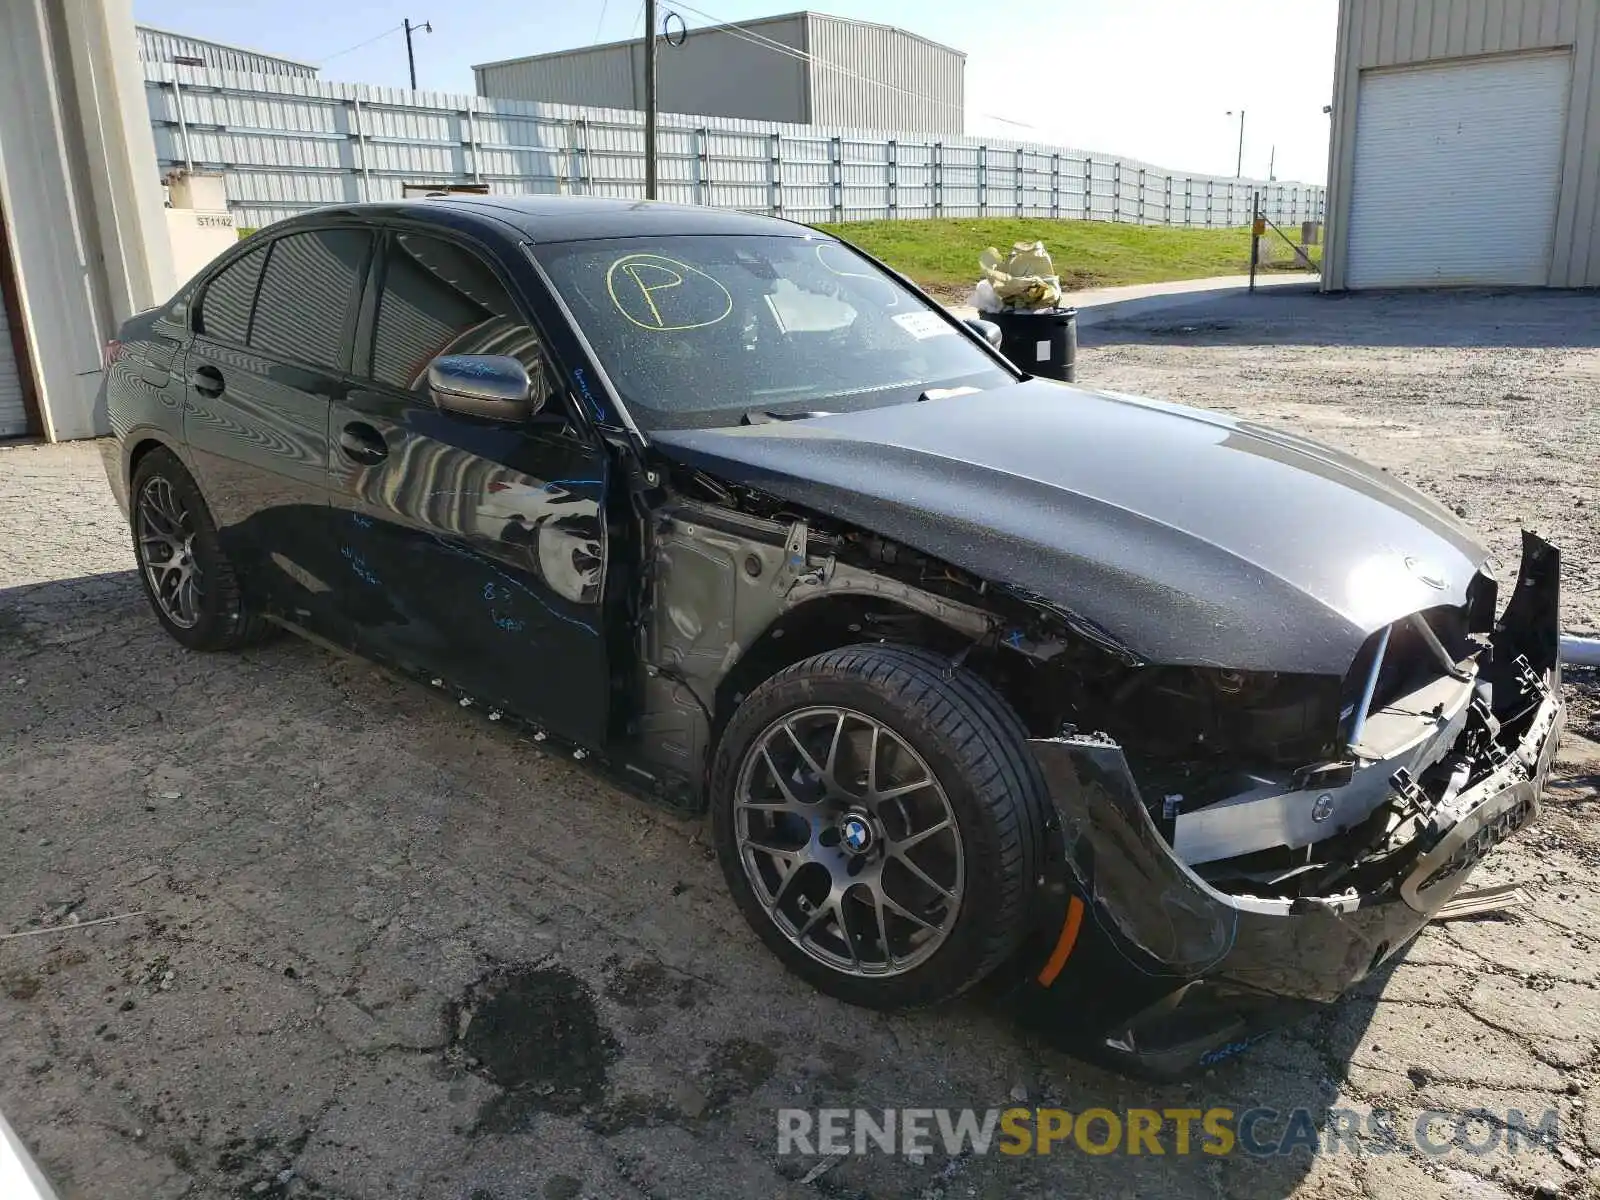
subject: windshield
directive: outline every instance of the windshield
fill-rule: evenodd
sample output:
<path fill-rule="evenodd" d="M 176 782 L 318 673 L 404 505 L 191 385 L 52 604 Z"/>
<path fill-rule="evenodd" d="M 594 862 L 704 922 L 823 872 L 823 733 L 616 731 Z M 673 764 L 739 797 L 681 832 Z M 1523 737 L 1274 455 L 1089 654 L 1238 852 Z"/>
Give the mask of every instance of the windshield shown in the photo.
<path fill-rule="evenodd" d="M 926 392 L 957 388 L 985 390 L 1013 382 L 1013 377 L 939 313 L 930 302 L 848 247 L 830 240 L 779 236 L 693 235 L 587 241 L 536 246 L 532 250 L 569 306 L 634 419 L 643 427 L 706 427 L 912 402 Z"/>

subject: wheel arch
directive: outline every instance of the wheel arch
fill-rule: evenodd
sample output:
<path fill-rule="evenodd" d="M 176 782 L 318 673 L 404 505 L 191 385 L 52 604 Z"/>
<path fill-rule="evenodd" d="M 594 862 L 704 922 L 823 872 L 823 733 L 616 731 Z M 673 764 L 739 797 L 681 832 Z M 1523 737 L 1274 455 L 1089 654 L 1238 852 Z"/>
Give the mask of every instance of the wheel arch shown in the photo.
<path fill-rule="evenodd" d="M 164 449 L 173 454 L 189 469 L 181 450 L 164 432 L 152 427 L 140 427 L 115 442 L 108 442 L 102 452 L 102 460 L 113 495 L 126 518 L 131 516 L 133 477 L 140 463 L 155 449 Z"/>
<path fill-rule="evenodd" d="M 712 745 L 720 738 L 730 716 L 744 697 L 767 680 L 799 661 L 849 645 L 882 641 L 915 646 L 954 655 L 974 641 L 972 633 L 918 609 L 902 599 L 854 591 L 823 592 L 778 614 L 735 661 L 718 683 L 712 713 Z"/>

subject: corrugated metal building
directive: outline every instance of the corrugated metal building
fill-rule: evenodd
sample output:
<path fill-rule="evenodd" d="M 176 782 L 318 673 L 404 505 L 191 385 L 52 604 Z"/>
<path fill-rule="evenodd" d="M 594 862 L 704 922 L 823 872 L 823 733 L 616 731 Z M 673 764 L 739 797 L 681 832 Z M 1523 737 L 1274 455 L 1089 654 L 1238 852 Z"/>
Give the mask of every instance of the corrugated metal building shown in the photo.
<path fill-rule="evenodd" d="M 1341 0 L 1332 115 L 1324 285 L 1328 289 L 1452 285 L 1600 286 L 1600 7 L 1600 0 Z"/>
<path fill-rule="evenodd" d="M 131 0 L 63 4 L 56 0 L 7 0 L 0 4 L 0 437 L 40 436 L 55 440 L 107 433 L 106 412 L 96 404 L 105 343 L 128 315 L 166 299 L 175 284 L 141 66 L 136 56 Z"/>
<path fill-rule="evenodd" d="M 315 78 L 319 68 L 309 64 L 240 47 L 198 38 L 145 26 L 137 26 L 136 31 L 139 60 L 145 61 L 224 69 L 242 72 Z"/>
<path fill-rule="evenodd" d="M 811 12 L 800 12 L 739 24 L 690 30 L 679 47 L 660 42 L 658 65 L 659 107 L 666 112 L 866 129 L 955 134 L 963 133 L 965 54 L 898 28 Z M 481 96 L 633 109 L 644 107 L 642 41 L 613 43 L 474 66 L 477 93 Z"/>

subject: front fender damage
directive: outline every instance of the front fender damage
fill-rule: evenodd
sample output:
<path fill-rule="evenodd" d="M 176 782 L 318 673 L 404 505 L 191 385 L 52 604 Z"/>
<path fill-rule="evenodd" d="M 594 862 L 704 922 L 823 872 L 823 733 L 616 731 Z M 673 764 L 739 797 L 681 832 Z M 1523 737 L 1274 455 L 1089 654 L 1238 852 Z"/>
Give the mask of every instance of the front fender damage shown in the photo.
<path fill-rule="evenodd" d="M 1393 772 L 1387 803 L 1393 813 L 1363 864 L 1352 863 L 1342 891 L 1253 895 L 1237 885 L 1221 891 L 1173 850 L 1117 741 L 1070 732 L 1029 742 L 1045 778 L 1059 826 L 1060 938 L 1047 960 L 1038 942 L 1019 1001 L 1025 1015 L 1078 1051 L 1139 1073 L 1172 1077 L 1211 1063 L 1250 1044 L 1262 1031 L 1335 999 L 1405 947 L 1450 899 L 1489 850 L 1536 817 L 1563 721 L 1559 666 L 1554 652 L 1557 554 L 1533 538 L 1527 544 L 1518 587 L 1492 637 L 1489 673 L 1497 679 L 1494 711 L 1479 706 L 1453 747 L 1464 784 L 1418 783 L 1403 770 Z"/>

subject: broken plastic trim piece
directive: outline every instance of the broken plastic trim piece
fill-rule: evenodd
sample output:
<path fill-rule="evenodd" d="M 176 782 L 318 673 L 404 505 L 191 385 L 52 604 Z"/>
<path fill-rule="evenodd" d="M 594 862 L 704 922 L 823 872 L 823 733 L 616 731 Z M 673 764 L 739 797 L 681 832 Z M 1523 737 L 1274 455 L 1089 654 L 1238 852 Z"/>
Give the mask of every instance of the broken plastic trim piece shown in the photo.
<path fill-rule="evenodd" d="M 1530 896 L 1520 885 L 1513 883 L 1474 889 L 1464 889 L 1459 891 L 1433 914 L 1432 921 L 1444 921 L 1467 918 L 1498 912 L 1529 903 Z"/>

